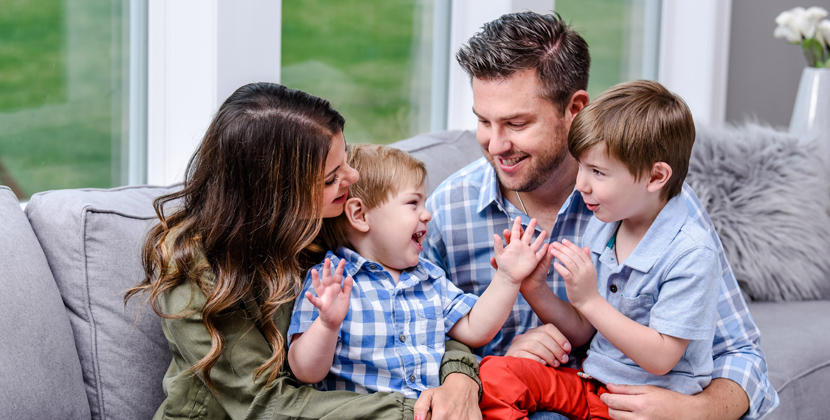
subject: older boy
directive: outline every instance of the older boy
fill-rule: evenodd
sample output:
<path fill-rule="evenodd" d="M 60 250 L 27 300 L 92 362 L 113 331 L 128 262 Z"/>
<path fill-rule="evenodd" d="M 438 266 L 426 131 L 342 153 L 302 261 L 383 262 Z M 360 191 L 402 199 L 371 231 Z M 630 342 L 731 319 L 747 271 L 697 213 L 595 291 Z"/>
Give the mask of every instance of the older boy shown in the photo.
<path fill-rule="evenodd" d="M 606 383 L 655 385 L 693 396 L 709 385 L 713 368 L 711 343 L 714 336 L 720 273 L 717 249 L 708 233 L 690 218 L 681 193 L 695 136 L 694 121 L 685 103 L 656 82 L 636 81 L 614 86 L 585 107 L 572 122 L 567 147 L 578 163 L 576 188 L 593 215 L 582 241 L 589 246 L 583 250 L 569 241 L 553 244 L 551 252 L 558 261 L 553 266 L 564 280 L 570 304 L 556 297 L 541 275 L 522 287 L 522 294 L 543 322 L 552 323 L 576 345 L 584 344 L 597 329 L 581 371 L 543 366 L 529 359 L 489 357 L 480 362 L 483 387 L 482 410 L 485 418 L 512 419 L 527 417 L 528 410 L 551 410 L 582 418 L 609 418 L 608 409 L 599 398 Z"/>
<path fill-rule="evenodd" d="M 348 163 L 361 174 L 360 180 L 351 187 L 344 214 L 324 231 L 338 248 L 328 253 L 324 263 L 309 271 L 303 293 L 298 296 L 288 334 L 291 338 L 288 359 L 293 374 L 304 383 L 318 383 L 321 389 L 366 392 L 402 392 L 406 397 L 417 398 L 422 391 L 439 385 L 439 367 L 447 335 L 472 347 L 483 345 L 492 339 L 502 326 L 516 301 L 522 280 L 530 274 L 547 251 L 544 231 L 531 243 L 536 223 L 531 219 L 529 231 L 521 233 L 521 221 L 517 219 L 508 235 L 513 239 L 505 248 L 498 235 L 494 235 L 496 260 L 500 266 L 488 288 L 480 297 L 462 292 L 446 278 L 443 271 L 420 257 L 430 215 L 425 208 L 424 164 L 399 149 L 374 145 L 350 146 Z M 337 266 L 332 275 L 330 267 L 332 263 Z M 344 271 L 348 276 L 341 286 Z"/>

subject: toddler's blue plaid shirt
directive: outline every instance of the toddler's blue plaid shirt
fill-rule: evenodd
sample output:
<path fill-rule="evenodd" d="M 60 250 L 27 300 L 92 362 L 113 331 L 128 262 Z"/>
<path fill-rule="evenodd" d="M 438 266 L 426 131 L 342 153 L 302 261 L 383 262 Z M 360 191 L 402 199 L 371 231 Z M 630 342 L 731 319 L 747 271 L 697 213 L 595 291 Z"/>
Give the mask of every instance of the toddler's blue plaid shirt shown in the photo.
<path fill-rule="evenodd" d="M 327 256 L 335 267 L 341 258 L 346 260 L 344 276 L 349 275 L 354 279 L 349 311 L 341 326 L 333 364 L 329 374 L 316 388 L 327 390 L 348 390 L 364 393 L 380 391 L 401 392 L 408 398 L 417 398 L 423 390 L 440 385 L 439 370 L 445 346 L 446 334 L 455 323 L 469 312 L 477 300 L 477 296 L 464 293 L 448 280 L 441 269 L 423 258 L 416 267 L 403 271 L 396 285 L 389 273 L 379 264 L 368 260 L 348 248 L 340 248 L 333 253 L 328 251 Z M 318 316 L 318 311 L 305 297 L 305 291 L 313 289 L 309 270 L 302 292 L 297 299 L 289 329 L 288 336 L 306 331 Z M 315 267 L 320 273 L 322 262 Z"/>
<path fill-rule="evenodd" d="M 485 158 L 481 158 L 458 171 L 440 184 L 427 201 L 427 208 L 432 214 L 424 247 L 423 256 L 441 267 L 452 281 L 464 291 L 481 295 L 495 272 L 488 262 L 493 254 L 493 235 L 507 229 L 517 216 L 521 216 L 525 226 L 530 218 L 501 196 L 495 171 Z M 713 346 L 715 356 L 713 378 L 728 378 L 741 385 L 749 397 L 750 405 L 746 418 L 753 419 L 759 418 L 778 405 L 779 397 L 769 382 L 765 359 L 761 350 L 759 332 L 751 317 L 731 268 L 726 259 L 721 242 L 702 204 L 688 185 L 684 184 L 683 195 L 691 217 L 712 235 L 718 250 L 723 274 L 718 305 L 718 318 Z M 593 215 L 584 204 L 579 193 L 575 191 L 559 211 L 548 241 L 570 240 L 581 247 L 585 228 Z M 503 329 L 490 343 L 476 350 L 477 355 L 504 354 L 515 336 L 541 324 L 524 298 L 520 295 Z M 556 270 L 551 269 L 547 280 L 550 287 L 560 298 L 567 300 L 564 283 Z"/>

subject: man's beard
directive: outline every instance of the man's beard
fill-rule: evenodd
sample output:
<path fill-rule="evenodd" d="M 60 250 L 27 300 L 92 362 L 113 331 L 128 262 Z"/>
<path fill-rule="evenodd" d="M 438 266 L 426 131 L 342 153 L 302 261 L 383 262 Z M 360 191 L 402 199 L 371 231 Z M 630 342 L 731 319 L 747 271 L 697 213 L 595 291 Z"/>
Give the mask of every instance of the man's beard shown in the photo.
<path fill-rule="evenodd" d="M 569 156 L 569 151 L 565 148 L 560 148 L 557 152 L 551 155 L 546 155 L 544 161 L 539 157 L 535 157 L 536 164 L 527 171 L 523 180 L 519 180 L 520 184 L 518 186 L 512 185 L 508 185 L 503 178 L 503 174 L 500 172 L 496 163 L 496 156 L 489 160 L 495 171 L 501 185 L 510 190 L 521 192 L 529 192 L 537 189 L 546 182 L 555 174 L 557 170 Z"/>

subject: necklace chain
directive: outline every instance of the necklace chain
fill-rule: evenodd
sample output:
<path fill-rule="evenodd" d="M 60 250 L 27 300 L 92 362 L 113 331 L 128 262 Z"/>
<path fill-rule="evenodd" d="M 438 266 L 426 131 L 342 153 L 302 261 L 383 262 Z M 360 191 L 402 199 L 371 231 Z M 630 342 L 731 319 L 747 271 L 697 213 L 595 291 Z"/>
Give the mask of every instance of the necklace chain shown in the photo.
<path fill-rule="evenodd" d="M 524 213 L 529 216 L 524 204 L 518 191 L 515 191 L 516 195 Z"/>

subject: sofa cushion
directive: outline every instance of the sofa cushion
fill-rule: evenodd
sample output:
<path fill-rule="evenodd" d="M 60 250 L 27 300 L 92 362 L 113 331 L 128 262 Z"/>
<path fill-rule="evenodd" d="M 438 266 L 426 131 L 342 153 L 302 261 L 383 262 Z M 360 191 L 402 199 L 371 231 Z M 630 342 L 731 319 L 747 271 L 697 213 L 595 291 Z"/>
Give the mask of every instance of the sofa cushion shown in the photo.
<path fill-rule="evenodd" d="M 769 380 L 780 396 L 780 405 L 765 420 L 815 419 L 826 418 L 830 410 L 830 400 L 822 395 L 830 383 L 830 311 L 830 299 L 817 301 L 785 302 L 754 302 L 749 305 L 750 311 L 761 332 L 761 345 L 766 357 L 769 373 Z"/>
<path fill-rule="evenodd" d="M 699 127 L 686 180 L 693 188 L 706 208 L 721 239 L 728 259 L 745 296 L 753 300 L 830 299 L 830 259 L 817 256 L 816 251 L 830 249 L 830 183 L 820 151 L 820 144 L 813 140 L 800 139 L 785 132 L 754 123 L 747 123 L 741 126 Z"/>
<path fill-rule="evenodd" d="M 0 379 L 0 403 L 3 418 L 18 419 L 76 419 L 89 418 L 90 408 L 83 390 L 83 379 L 71 327 L 59 293 L 43 252 L 16 197 L 9 188 L 0 186 L 0 289 Z"/>
<path fill-rule="evenodd" d="M 474 131 L 456 130 L 452 131 L 443 131 L 421 134 L 389 145 L 408 152 L 415 157 L 424 162 L 427 170 L 426 191 L 427 197 L 446 178 L 469 163 L 483 156 L 480 146 L 477 142 Z"/>
<path fill-rule="evenodd" d="M 147 230 L 156 217 L 151 203 L 157 196 L 172 192 L 172 188 L 142 186 L 118 188 L 109 190 L 85 189 L 50 191 L 34 195 L 26 207 L 26 213 L 45 254 L 64 301 L 75 338 L 92 419 L 150 419 L 163 399 L 162 378 L 172 358 L 158 317 L 145 305 L 137 317 L 137 310 L 142 297 L 135 298 L 125 307 L 123 301 L 124 292 L 144 278 L 140 260 L 140 248 Z"/>

